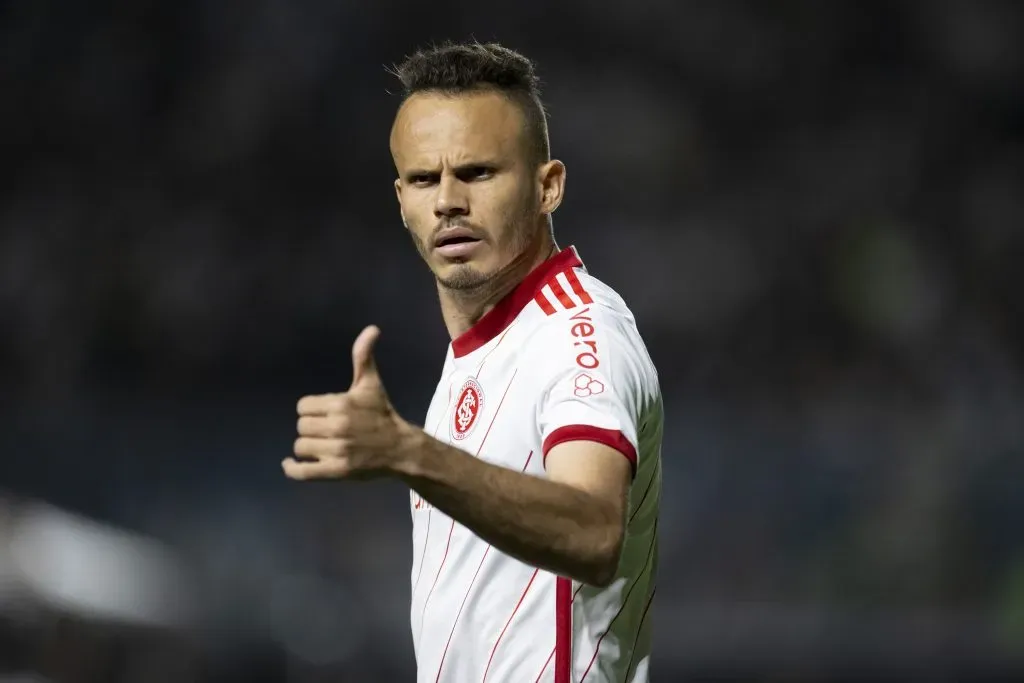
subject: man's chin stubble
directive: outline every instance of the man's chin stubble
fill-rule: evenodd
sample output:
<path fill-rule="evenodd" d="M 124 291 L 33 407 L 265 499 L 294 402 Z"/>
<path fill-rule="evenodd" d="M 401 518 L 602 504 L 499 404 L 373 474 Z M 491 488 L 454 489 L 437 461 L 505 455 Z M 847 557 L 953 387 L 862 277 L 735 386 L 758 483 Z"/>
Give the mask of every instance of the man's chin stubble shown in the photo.
<path fill-rule="evenodd" d="M 441 287 L 452 292 L 464 295 L 474 293 L 484 289 L 490 284 L 492 278 L 476 270 L 469 266 L 462 266 L 456 268 L 454 273 L 446 277 L 436 277 L 437 281 Z"/>

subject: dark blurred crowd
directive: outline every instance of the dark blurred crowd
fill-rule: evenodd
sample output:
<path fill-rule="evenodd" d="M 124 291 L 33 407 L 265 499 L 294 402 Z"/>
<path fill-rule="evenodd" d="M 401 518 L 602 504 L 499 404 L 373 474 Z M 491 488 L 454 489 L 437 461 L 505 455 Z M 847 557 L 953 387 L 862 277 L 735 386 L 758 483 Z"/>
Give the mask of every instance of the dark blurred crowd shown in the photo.
<path fill-rule="evenodd" d="M 446 38 L 499 40 L 537 60 L 549 110 L 553 152 L 568 165 L 567 199 L 555 218 L 556 236 L 630 303 L 660 372 L 668 415 L 655 674 L 703 680 L 870 680 L 873 671 L 910 671 L 927 661 L 958 662 L 952 681 L 1003 669 L 1024 647 L 1024 276 L 1024 5 L 1009 1 L 797 2 L 564 2 L 384 4 L 276 0 L 107 2 L 0 3 L 0 325 L 0 489 L 159 539 L 188 567 L 198 620 L 183 636 L 199 662 L 218 662 L 202 680 L 228 681 L 232 668 L 273 681 L 409 680 L 412 661 L 406 622 L 410 541 L 406 490 L 388 483 L 301 488 L 282 481 L 277 463 L 290 452 L 295 398 L 348 385 L 353 335 L 371 321 L 383 327 L 379 362 L 395 406 L 414 421 L 425 412 L 447 345 L 432 285 L 398 219 L 387 139 L 399 87 L 385 68 L 422 43 Z M 78 617 L 52 615 L 30 627 L 5 612 L 0 599 L 0 653 L 17 652 L 24 668 Z M 137 654 L 94 677 L 51 674 L 54 681 L 136 680 L 149 660 Z"/>

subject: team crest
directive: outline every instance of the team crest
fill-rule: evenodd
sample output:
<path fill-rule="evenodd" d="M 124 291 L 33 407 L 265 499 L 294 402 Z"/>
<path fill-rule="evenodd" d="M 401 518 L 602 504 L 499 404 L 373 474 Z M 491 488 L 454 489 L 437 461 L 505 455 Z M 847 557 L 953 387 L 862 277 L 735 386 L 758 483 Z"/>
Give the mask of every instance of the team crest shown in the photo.
<path fill-rule="evenodd" d="M 459 393 L 454 407 L 451 425 L 451 435 L 454 440 L 461 441 L 469 435 L 475 426 L 483 408 L 484 398 L 482 388 L 475 379 L 470 378 L 463 385 Z"/>

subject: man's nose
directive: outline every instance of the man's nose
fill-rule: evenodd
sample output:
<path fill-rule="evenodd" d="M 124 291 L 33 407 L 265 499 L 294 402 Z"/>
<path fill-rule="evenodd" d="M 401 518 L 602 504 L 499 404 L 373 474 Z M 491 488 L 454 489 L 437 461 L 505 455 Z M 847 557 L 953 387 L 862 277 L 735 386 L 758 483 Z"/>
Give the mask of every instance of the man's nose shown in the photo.
<path fill-rule="evenodd" d="M 464 184 L 456 178 L 449 176 L 443 176 L 440 182 L 436 200 L 434 213 L 436 217 L 466 215 L 469 211 L 469 205 L 467 193 Z"/>

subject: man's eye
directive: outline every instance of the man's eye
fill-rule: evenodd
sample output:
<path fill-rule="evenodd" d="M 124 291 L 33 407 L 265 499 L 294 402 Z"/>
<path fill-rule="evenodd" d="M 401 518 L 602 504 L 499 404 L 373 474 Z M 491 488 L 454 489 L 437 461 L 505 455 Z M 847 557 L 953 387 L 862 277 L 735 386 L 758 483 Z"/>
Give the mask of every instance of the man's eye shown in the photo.
<path fill-rule="evenodd" d="M 487 179 L 493 175 L 493 169 L 485 166 L 475 166 L 467 169 L 461 174 L 463 181 Z"/>

